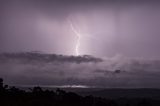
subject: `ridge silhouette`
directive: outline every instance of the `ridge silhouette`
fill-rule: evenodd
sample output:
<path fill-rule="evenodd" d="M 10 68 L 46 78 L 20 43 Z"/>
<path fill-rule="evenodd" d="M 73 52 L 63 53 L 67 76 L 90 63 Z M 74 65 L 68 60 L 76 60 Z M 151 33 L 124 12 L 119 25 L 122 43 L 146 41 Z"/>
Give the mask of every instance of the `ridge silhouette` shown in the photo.
<path fill-rule="evenodd" d="M 4 85 L 3 83 L 3 79 L 1 77 L 0 80 L 0 106 L 160 106 L 160 102 L 158 98 L 126 98 L 110 99 L 98 97 L 95 97 L 91 95 L 85 96 L 81 96 L 75 93 L 71 92 L 67 92 L 58 88 L 56 91 L 48 90 L 44 90 L 40 87 L 39 86 L 32 88 L 30 88 L 30 91 L 26 92 L 28 91 L 21 90 L 15 87 L 9 87 L 8 85 Z"/>

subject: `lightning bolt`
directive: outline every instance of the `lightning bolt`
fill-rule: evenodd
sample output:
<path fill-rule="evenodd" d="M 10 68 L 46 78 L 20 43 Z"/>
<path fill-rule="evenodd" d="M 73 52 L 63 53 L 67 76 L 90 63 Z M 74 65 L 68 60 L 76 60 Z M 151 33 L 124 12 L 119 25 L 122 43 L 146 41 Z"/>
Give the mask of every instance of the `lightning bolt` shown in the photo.
<path fill-rule="evenodd" d="M 80 31 L 77 31 L 76 29 L 70 20 L 69 19 L 70 26 L 72 30 L 75 34 L 77 38 L 77 40 L 75 48 L 75 53 L 77 56 L 81 53 L 79 53 L 80 41 L 81 36 Z"/>

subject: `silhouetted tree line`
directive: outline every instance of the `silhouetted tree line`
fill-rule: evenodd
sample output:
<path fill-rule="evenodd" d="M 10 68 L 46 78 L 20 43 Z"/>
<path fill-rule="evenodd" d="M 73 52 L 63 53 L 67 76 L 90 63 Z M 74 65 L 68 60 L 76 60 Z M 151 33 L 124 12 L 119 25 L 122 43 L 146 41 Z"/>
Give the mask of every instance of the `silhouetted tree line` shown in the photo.
<path fill-rule="evenodd" d="M 40 87 L 36 87 L 32 88 L 30 92 L 28 91 L 21 90 L 15 87 L 8 87 L 8 86 L 3 84 L 3 79 L 0 78 L 0 106 L 160 106 L 160 101 L 157 99 L 152 99 L 138 98 L 126 99 L 128 98 L 110 99 L 105 98 L 90 96 L 92 95 L 86 96 L 81 96 L 75 93 L 71 92 L 67 92 L 63 90 L 59 89 L 55 90 L 57 91 L 46 90 L 42 90 L 42 88 Z"/>

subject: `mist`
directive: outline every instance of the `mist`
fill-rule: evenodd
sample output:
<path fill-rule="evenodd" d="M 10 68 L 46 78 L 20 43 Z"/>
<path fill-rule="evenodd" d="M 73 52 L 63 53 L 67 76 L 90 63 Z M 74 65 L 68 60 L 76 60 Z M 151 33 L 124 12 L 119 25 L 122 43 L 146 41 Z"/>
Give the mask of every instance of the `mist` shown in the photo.
<path fill-rule="evenodd" d="M 79 57 L 74 57 L 74 61 L 65 61 L 65 58 L 73 58 L 72 56 L 67 56 L 60 55 L 62 56 L 48 54 L 30 53 L 18 53 L 14 54 L 10 53 L 11 54 L 1 54 L 0 70 L 1 70 L 0 76 L 5 79 L 5 83 L 10 85 L 19 86 L 54 86 L 82 86 L 87 87 L 106 88 L 146 88 L 144 87 L 151 88 L 159 88 L 160 72 L 159 73 L 160 64 L 160 60 L 152 60 L 136 59 L 126 58 L 122 56 L 116 56 L 112 58 L 107 58 L 102 60 L 98 58 L 90 57 L 81 57 L 81 61 L 79 63 Z M 89 59 L 91 61 L 85 61 Z M 51 57 L 49 58 L 47 60 L 47 57 Z"/>

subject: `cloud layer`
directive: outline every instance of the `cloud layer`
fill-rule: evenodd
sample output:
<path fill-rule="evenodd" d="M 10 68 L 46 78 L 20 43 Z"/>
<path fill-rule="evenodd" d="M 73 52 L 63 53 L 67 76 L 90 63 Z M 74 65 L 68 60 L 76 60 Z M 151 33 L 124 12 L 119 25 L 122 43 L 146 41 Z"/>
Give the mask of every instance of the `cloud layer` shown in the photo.
<path fill-rule="evenodd" d="M 71 56 L 66 56 L 53 54 L 31 53 L 27 53 L 6 53 L 0 55 L 0 77 L 5 78 L 5 83 L 13 85 L 28 85 L 26 86 L 33 85 L 53 86 L 76 85 L 81 85 L 93 87 L 147 87 L 151 88 L 155 87 L 155 88 L 159 87 L 160 73 L 159 69 L 160 69 L 160 60 L 145 60 L 129 59 L 119 56 L 113 58 L 103 59 L 95 58 L 91 56 L 81 56 L 77 57 Z"/>

